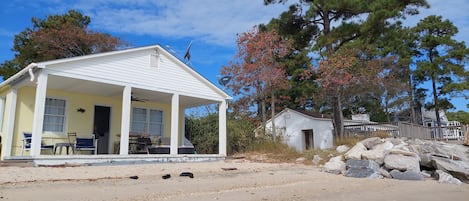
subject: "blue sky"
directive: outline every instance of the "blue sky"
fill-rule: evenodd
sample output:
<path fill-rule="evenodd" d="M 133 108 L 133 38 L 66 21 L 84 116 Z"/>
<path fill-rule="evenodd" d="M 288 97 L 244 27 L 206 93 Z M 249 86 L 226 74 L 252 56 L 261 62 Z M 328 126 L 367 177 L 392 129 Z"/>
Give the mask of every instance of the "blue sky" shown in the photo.
<path fill-rule="evenodd" d="M 48 15 L 65 13 L 71 9 L 75 9 L 91 17 L 90 29 L 111 34 L 128 42 L 134 47 L 156 44 L 171 48 L 178 55 L 182 57 L 189 43 L 193 41 L 191 51 L 191 65 L 200 73 L 214 83 L 222 65 L 226 65 L 233 57 L 236 51 L 236 34 L 245 32 L 259 23 L 267 23 L 271 18 L 276 17 L 288 8 L 288 5 L 275 5 L 263 6 L 263 0 L 111 0 L 11 0 L 9 1 L 0 1 L 0 62 L 12 59 L 15 54 L 11 51 L 14 36 L 25 29 L 32 26 L 31 17 L 43 18 Z M 466 0 L 453 0 L 449 1 L 437 0 L 429 0 L 431 9 L 421 9 L 421 15 L 406 18 L 405 25 L 412 26 L 426 16 L 434 14 L 441 15 L 446 19 L 450 19 L 459 29 L 459 33 L 456 37 L 457 40 L 469 43 L 469 5 Z M 466 107 L 467 100 L 459 98 L 452 101 L 458 110 L 469 111 Z M 293 0 L 288 2 L 297 2 Z"/>

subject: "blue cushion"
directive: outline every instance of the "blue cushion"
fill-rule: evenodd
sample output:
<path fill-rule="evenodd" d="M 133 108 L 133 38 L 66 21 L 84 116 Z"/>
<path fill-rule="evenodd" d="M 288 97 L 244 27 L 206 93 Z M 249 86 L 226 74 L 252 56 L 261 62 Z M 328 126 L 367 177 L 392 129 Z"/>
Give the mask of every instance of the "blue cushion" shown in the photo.
<path fill-rule="evenodd" d="M 24 134 L 23 132 L 24 138 L 30 138 L 33 136 L 31 135 L 33 134 L 29 133 L 24 132 Z"/>
<path fill-rule="evenodd" d="M 94 139 L 86 138 L 76 138 L 76 147 L 79 148 L 94 148 Z"/>

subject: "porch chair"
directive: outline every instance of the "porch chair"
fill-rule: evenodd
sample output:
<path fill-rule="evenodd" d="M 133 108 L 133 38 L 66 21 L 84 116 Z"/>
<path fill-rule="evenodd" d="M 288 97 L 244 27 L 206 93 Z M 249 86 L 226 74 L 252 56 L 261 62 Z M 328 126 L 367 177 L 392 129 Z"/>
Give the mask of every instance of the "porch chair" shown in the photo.
<path fill-rule="evenodd" d="M 32 133 L 28 132 L 23 132 L 22 148 L 21 153 L 22 157 L 24 155 L 24 151 L 30 151 L 31 147 Z M 53 153 L 54 145 L 44 145 L 41 141 L 41 150 L 51 150 L 51 153 Z"/>
<path fill-rule="evenodd" d="M 97 141 L 93 133 L 91 138 L 85 138 L 77 137 L 77 133 L 75 132 L 69 132 L 68 135 L 69 142 L 73 144 L 73 152 L 76 153 L 78 152 L 76 151 L 93 151 L 93 154 L 96 155 L 97 153 Z"/>
<path fill-rule="evenodd" d="M 144 153 L 149 154 L 148 147 L 150 147 L 152 144 L 151 139 L 148 137 L 141 137 L 137 138 L 138 145 L 137 146 L 137 153 Z"/>

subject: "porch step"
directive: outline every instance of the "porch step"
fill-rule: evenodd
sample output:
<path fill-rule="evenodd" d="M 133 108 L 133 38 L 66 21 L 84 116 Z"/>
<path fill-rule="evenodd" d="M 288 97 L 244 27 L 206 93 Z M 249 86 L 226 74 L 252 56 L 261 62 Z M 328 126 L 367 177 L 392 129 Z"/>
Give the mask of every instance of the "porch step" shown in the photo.
<path fill-rule="evenodd" d="M 34 167 L 34 163 L 33 160 L 2 160 L 4 161 L 0 161 L 0 167 Z"/>

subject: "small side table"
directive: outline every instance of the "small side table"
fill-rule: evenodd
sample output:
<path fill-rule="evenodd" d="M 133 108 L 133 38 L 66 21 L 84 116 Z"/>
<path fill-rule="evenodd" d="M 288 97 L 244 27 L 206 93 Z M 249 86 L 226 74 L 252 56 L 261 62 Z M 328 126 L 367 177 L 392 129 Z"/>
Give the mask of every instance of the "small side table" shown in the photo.
<path fill-rule="evenodd" d="M 69 152 L 69 148 L 73 149 L 72 150 L 72 153 L 75 154 L 75 151 L 73 147 L 74 145 L 71 143 L 56 143 L 54 147 L 54 149 L 53 154 L 55 155 L 58 147 L 59 149 L 60 147 L 60 151 L 59 154 L 62 154 L 62 148 L 65 147 L 67 152 L 66 152 L 68 156 Z"/>

